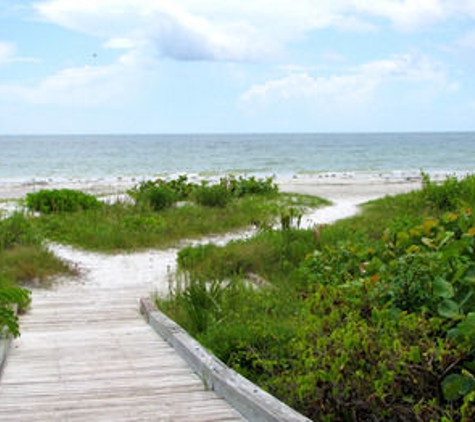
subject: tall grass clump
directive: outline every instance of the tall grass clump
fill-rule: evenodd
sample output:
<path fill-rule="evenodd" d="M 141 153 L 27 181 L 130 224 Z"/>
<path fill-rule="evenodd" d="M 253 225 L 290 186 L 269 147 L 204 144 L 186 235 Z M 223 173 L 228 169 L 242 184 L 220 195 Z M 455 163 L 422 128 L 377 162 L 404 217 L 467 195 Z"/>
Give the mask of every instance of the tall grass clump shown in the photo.
<path fill-rule="evenodd" d="M 254 273 L 270 282 L 264 286 L 243 289 L 244 294 L 235 296 L 231 306 L 225 301 L 227 294 L 225 286 L 212 318 L 201 315 L 206 327 L 194 332 L 198 339 L 231 366 L 295 408 L 315 420 L 385 420 L 390 421 L 475 420 L 475 175 L 461 180 L 450 177 L 445 182 L 435 183 L 426 178 L 420 191 L 381 199 L 367 204 L 362 215 L 319 229 L 318 237 L 282 223 L 282 229 L 262 233 L 250 240 L 232 243 L 225 247 L 205 246 L 184 249 L 179 254 L 180 269 L 202 287 L 217 281 L 238 280 L 246 286 L 249 273 Z M 194 317 L 171 296 L 171 300 L 160 305 L 187 328 Z M 209 290 L 201 288 L 201 295 L 206 295 Z"/>
<path fill-rule="evenodd" d="M 28 305 L 30 301 L 30 295 L 29 291 L 14 284 L 14 277 L 9 276 L 8 271 L 8 254 L 19 247 L 26 244 L 37 244 L 36 236 L 32 232 L 28 220 L 20 213 L 16 213 L 9 217 L 0 221 L 0 336 L 7 335 L 19 336 L 19 326 L 17 312 L 25 309 Z"/>
<path fill-rule="evenodd" d="M 43 282 L 51 276 L 60 273 L 70 273 L 68 266 L 49 252 L 43 244 L 41 234 L 37 229 L 32 219 L 20 212 L 16 212 L 11 216 L 0 221 L 0 277 L 3 277 L 15 283 L 31 283 L 33 280 Z"/>
<path fill-rule="evenodd" d="M 220 185 L 203 185 L 196 188 L 193 195 L 193 199 L 197 204 L 208 207 L 216 207 L 223 208 L 227 206 L 230 202 L 232 198 L 231 193 L 224 187 Z"/>
<path fill-rule="evenodd" d="M 33 221 L 44 237 L 57 242 L 70 244 L 87 249 L 105 251 L 130 250 L 144 248 L 170 246 L 184 239 L 233 231 L 253 226 L 260 227 L 272 226 L 286 204 L 297 201 L 307 207 L 315 207 L 321 205 L 324 201 L 309 201 L 307 197 L 301 201 L 293 197 L 276 193 L 269 180 L 252 179 L 250 187 L 240 188 L 238 194 L 236 189 L 242 185 L 246 186 L 246 179 L 241 178 L 232 183 L 223 181 L 212 184 L 205 182 L 199 184 L 188 182 L 186 176 L 181 176 L 177 179 L 168 181 L 160 180 L 143 182 L 127 192 L 133 201 L 124 201 L 113 204 L 103 204 L 96 208 L 81 210 L 65 213 L 42 213 Z"/>

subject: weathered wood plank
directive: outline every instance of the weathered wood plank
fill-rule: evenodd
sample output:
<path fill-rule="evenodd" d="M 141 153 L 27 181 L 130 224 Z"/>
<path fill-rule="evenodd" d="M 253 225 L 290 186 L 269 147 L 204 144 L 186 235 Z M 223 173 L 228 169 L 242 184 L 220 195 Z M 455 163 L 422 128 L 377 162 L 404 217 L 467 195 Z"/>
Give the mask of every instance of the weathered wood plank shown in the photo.
<path fill-rule="evenodd" d="M 32 310 L 21 318 L 22 337 L 13 341 L 0 383 L 0 420 L 5 421 L 196 421 L 218 421 L 243 420 L 240 415 L 212 391 L 207 391 L 199 378 L 165 341 L 158 336 L 138 313 L 138 299 L 156 289 L 166 290 L 166 266 L 159 266 L 161 253 L 153 252 L 153 266 L 145 269 L 146 277 L 133 267 L 135 255 L 123 255 L 118 257 L 79 253 L 63 248 L 56 250 L 66 258 L 79 260 L 79 265 L 84 271 L 81 281 L 75 280 L 64 281 L 50 290 L 34 290 Z M 114 274 L 123 266 L 123 276 L 116 280 L 111 280 L 107 270 L 115 265 Z M 163 256 L 163 262 L 170 262 L 170 256 Z M 144 255 L 138 261 L 150 262 Z"/>

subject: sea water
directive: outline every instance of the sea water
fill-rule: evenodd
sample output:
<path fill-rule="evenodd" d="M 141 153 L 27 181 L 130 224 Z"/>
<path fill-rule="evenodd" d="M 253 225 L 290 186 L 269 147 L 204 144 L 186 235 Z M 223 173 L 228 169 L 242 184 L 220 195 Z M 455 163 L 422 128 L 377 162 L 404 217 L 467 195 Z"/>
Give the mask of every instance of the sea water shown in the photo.
<path fill-rule="evenodd" d="M 76 180 L 91 181 L 95 180 L 138 179 L 173 176 L 186 173 L 204 177 L 210 177 L 223 174 L 296 177 L 307 175 L 339 175 L 345 177 L 364 177 L 374 175 L 389 177 L 409 177 L 420 174 L 421 170 L 434 174 L 455 174 L 473 172 L 475 165 L 475 132 L 462 133 L 381 133 L 359 134 L 195 134 L 177 135 L 82 135 L 0 136 L 0 182 L 46 182 Z"/>

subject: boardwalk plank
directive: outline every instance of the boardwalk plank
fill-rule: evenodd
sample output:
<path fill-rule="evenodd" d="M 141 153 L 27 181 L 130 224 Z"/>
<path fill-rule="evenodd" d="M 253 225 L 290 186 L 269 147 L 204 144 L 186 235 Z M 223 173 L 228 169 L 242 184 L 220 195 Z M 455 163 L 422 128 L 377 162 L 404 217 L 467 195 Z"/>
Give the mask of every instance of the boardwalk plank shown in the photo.
<path fill-rule="evenodd" d="M 153 252 L 156 274 L 147 273 L 145 278 L 136 271 L 131 271 L 135 257 L 130 255 L 103 257 L 98 260 L 95 254 L 76 253 L 64 248 L 57 248 L 57 252 L 66 258 L 79 257 L 79 266 L 85 270 L 80 282 L 74 279 L 57 284 L 50 290 L 37 289 L 33 291 L 32 309 L 21 318 L 22 336 L 13 342 L 0 384 L 0 420 L 5 421 L 191 421 L 228 421 L 242 420 L 240 415 L 212 391 L 207 391 L 201 381 L 167 343 L 148 326 L 138 312 L 138 299 L 156 289 L 166 290 L 166 268 L 158 266 L 160 253 Z M 112 264 L 124 266 L 123 277 L 114 281 L 105 275 Z M 170 262 L 170 256 L 164 256 L 164 262 Z"/>

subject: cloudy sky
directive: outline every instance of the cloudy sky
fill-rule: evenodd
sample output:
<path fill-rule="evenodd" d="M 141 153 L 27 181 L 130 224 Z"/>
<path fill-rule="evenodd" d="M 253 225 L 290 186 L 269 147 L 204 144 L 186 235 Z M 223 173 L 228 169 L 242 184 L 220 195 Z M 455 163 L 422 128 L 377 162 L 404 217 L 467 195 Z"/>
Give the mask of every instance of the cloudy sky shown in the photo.
<path fill-rule="evenodd" d="M 475 130 L 475 0 L 48 0 L 44 1 L 0 0 L 0 134 L 40 133 L 158 133 L 414 131 Z"/>

